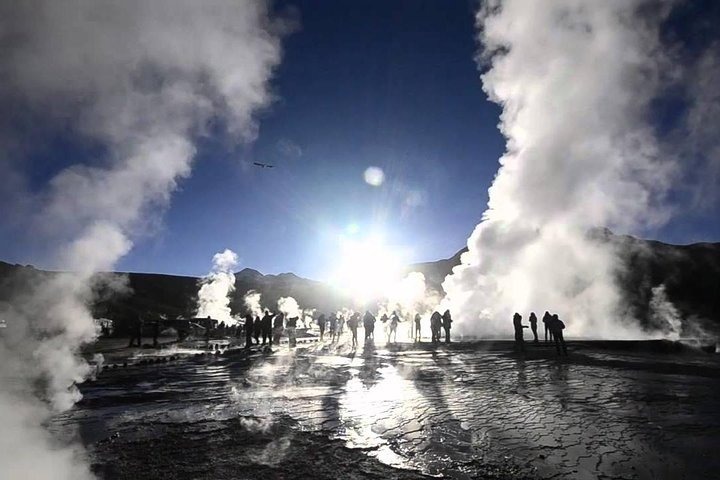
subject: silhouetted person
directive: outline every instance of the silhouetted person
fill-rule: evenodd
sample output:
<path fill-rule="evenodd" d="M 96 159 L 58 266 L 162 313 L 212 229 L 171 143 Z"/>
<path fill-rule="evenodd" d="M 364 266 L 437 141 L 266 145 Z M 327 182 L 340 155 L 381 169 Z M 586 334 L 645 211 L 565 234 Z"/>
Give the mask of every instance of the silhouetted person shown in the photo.
<path fill-rule="evenodd" d="M 292 348 L 296 346 L 296 332 L 297 322 L 300 317 L 294 316 L 296 317 L 291 317 L 287 319 L 286 329 L 287 331 L 289 348 Z"/>
<path fill-rule="evenodd" d="M 210 324 L 208 321 L 207 327 L 206 325 L 204 336 L 205 338 L 205 342 L 209 344 L 211 331 Z"/>
<path fill-rule="evenodd" d="M 245 326 L 246 348 L 250 348 L 253 343 L 254 326 L 253 315 L 249 313 L 245 317 Z"/>
<path fill-rule="evenodd" d="M 236 324 L 234 332 L 237 339 L 242 338 L 243 333 L 245 333 L 243 329 L 239 323 L 237 324 Z"/>
<path fill-rule="evenodd" d="M 371 338 L 374 340 L 374 330 L 376 319 L 369 310 L 365 313 L 363 321 L 365 332 L 365 339 L 366 341 Z"/>
<path fill-rule="evenodd" d="M 344 330 L 344 326 L 346 322 L 345 319 L 344 315 L 340 314 L 338 316 L 338 336 L 342 334 Z"/>
<path fill-rule="evenodd" d="M 160 332 L 160 324 L 159 320 L 156 320 L 153 325 L 153 347 L 156 348 L 159 346 L 158 339 Z"/>
<path fill-rule="evenodd" d="M 133 347 L 137 338 L 137 346 L 140 347 L 142 346 L 141 341 L 142 336 L 143 320 L 139 314 L 137 318 L 131 326 L 130 335 L 130 339 L 128 347 Z"/>
<path fill-rule="evenodd" d="M 321 314 L 318 319 L 317 322 L 319 327 L 320 333 L 320 340 L 323 340 L 326 326 L 326 318 L 325 314 Z"/>
<path fill-rule="evenodd" d="M 420 342 L 421 340 L 421 315 L 418 313 L 416 313 L 414 320 L 415 327 L 414 338 L 415 341 Z"/>
<path fill-rule="evenodd" d="M 515 313 L 513 317 L 513 322 L 515 338 L 515 345 L 517 350 L 524 353 L 524 341 L 523 328 L 529 328 L 525 325 L 522 325 L 522 319 L 521 314 Z"/>
<path fill-rule="evenodd" d="M 547 311 L 546 311 L 543 316 L 542 320 L 544 324 L 545 341 L 547 344 L 548 340 L 548 335 L 551 342 L 553 340 L 552 333 L 550 327 L 550 325 L 552 318 L 551 314 Z"/>
<path fill-rule="evenodd" d="M 284 314 L 279 312 L 274 318 L 273 322 L 272 339 L 271 343 L 280 344 L 280 340 L 283 332 Z"/>
<path fill-rule="evenodd" d="M 357 311 L 348 319 L 347 323 L 352 335 L 352 346 L 353 348 L 357 347 L 357 331 L 359 324 L 360 319 L 360 315 Z"/>
<path fill-rule="evenodd" d="M 452 321 L 451 315 L 449 310 L 446 310 L 442 316 L 442 326 L 445 331 L 445 343 L 450 343 L 450 332 Z"/>
<path fill-rule="evenodd" d="M 530 317 L 529 315 L 530 328 L 534 336 L 534 343 L 539 343 L 539 341 L 537 333 L 537 321 L 538 321 L 535 313 L 531 311 Z"/>
<path fill-rule="evenodd" d="M 399 317 L 394 310 L 390 318 L 390 323 L 388 337 L 388 342 L 389 344 L 392 337 L 396 344 L 397 338 L 397 328 L 400 321 Z"/>
<path fill-rule="evenodd" d="M 253 336 L 255 340 L 255 344 L 260 344 L 260 338 L 262 331 L 262 324 L 260 316 L 256 316 L 254 317 L 253 328 Z"/>
<path fill-rule="evenodd" d="M 261 321 L 261 326 L 262 344 L 265 345 L 267 341 L 272 346 L 272 321 L 273 317 L 267 309 Z"/>
<path fill-rule="evenodd" d="M 432 315 L 430 319 L 431 332 L 432 342 L 435 343 L 440 341 L 440 333 L 442 318 L 441 314 L 435 310 Z"/>
<path fill-rule="evenodd" d="M 333 344 L 336 340 L 338 335 L 338 319 L 336 314 L 332 313 L 329 318 L 329 332 L 331 336 L 331 341 Z"/>
<path fill-rule="evenodd" d="M 566 325 L 559 319 L 557 314 L 553 314 L 551 320 L 550 325 L 550 329 L 552 334 L 554 338 L 556 349 L 558 356 L 562 355 L 561 354 L 561 350 L 563 355 L 567 356 L 567 350 L 563 335 L 563 331 Z"/>

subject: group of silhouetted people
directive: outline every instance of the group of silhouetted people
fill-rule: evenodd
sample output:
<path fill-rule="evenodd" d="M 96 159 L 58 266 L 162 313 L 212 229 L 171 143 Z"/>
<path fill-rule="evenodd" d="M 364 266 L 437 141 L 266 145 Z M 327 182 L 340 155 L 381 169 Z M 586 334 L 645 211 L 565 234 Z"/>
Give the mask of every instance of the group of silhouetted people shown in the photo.
<path fill-rule="evenodd" d="M 283 334 L 286 334 L 288 338 L 288 343 L 291 348 L 296 346 L 296 329 L 299 316 L 288 317 L 282 312 L 275 314 L 266 309 L 262 318 L 249 313 L 245 315 L 245 323 L 244 327 L 246 342 L 246 349 L 254 345 L 268 345 L 279 344 Z M 262 337 L 262 343 L 259 341 Z"/>
<path fill-rule="evenodd" d="M 316 322 L 319 329 L 320 340 L 325 340 L 327 333 L 333 343 L 338 340 L 343 331 L 344 325 L 348 327 L 352 335 L 351 343 L 354 348 L 358 345 L 357 332 L 362 322 L 365 334 L 364 338 L 366 342 L 375 340 L 375 326 L 378 321 L 383 324 L 387 337 L 387 343 L 396 343 L 399 325 L 403 322 L 403 317 L 396 311 L 382 313 L 379 319 L 368 309 L 364 314 L 353 312 L 345 314 L 340 313 L 320 314 L 317 318 Z M 433 344 L 441 342 L 442 330 L 444 329 L 446 343 L 450 343 L 450 332 L 453 319 L 448 309 L 442 314 L 436 311 L 432 315 L 430 320 Z M 415 324 L 411 335 L 416 342 L 421 340 L 421 316 L 418 312 L 412 320 Z"/>
<path fill-rule="evenodd" d="M 446 310 L 442 315 L 437 311 L 433 312 L 430 318 L 431 338 L 432 343 L 439 343 L 441 340 L 441 330 L 445 330 L 445 343 L 450 343 L 450 332 L 452 321 L 453 321 L 449 310 Z M 415 321 L 418 323 L 417 331 L 418 329 L 418 339 L 419 337 L 419 322 Z"/>
<path fill-rule="evenodd" d="M 142 317 L 138 314 L 138 318 L 130 325 L 130 338 L 128 347 L 134 347 L 132 346 L 142 347 L 142 337 L 145 323 Z M 160 320 L 156 320 L 152 322 L 152 347 L 155 348 L 159 347 L 159 339 L 161 328 Z"/>
<path fill-rule="evenodd" d="M 557 314 L 550 314 L 547 310 L 542 319 L 545 329 L 545 343 L 554 341 L 557 354 L 567 356 L 567 350 L 563 335 L 565 324 L 559 318 Z M 522 316 L 516 312 L 513 317 L 513 322 L 516 350 L 523 353 L 525 350 L 523 329 L 529 327 L 522 324 Z M 530 327 L 534 337 L 534 344 L 540 343 L 537 332 L 537 315 L 532 311 L 529 317 Z"/>
<path fill-rule="evenodd" d="M 275 314 L 266 309 L 262 317 L 248 313 L 244 317 L 244 326 L 236 325 L 230 326 L 221 322 L 216 329 L 220 335 L 227 334 L 240 337 L 244 331 L 246 347 L 279 344 L 283 334 L 287 335 L 290 348 L 296 346 L 296 330 L 299 317 L 288 317 L 282 312 Z M 365 334 L 365 342 L 374 341 L 376 316 L 368 309 L 361 318 L 360 312 L 321 314 L 316 319 L 320 334 L 320 340 L 324 340 L 327 330 L 333 343 L 339 339 L 346 324 L 352 335 L 352 348 L 358 345 L 357 333 L 361 319 Z M 542 320 L 544 327 L 544 341 L 554 343 L 559 356 L 567 356 L 567 349 L 563 333 L 565 325 L 558 315 L 545 311 Z M 534 311 L 528 316 L 529 326 L 522 323 L 523 317 L 516 312 L 513 316 L 515 347 L 518 352 L 525 352 L 524 329 L 531 328 L 534 344 L 540 343 L 537 326 L 538 319 Z M 446 310 L 443 314 L 436 310 L 430 315 L 431 343 L 441 343 L 443 329 L 445 334 L 444 343 L 450 343 L 450 331 L 453 320 L 450 311 Z M 397 342 L 397 330 L 402 318 L 395 310 L 389 315 L 383 312 L 379 321 L 386 326 L 387 343 Z M 135 322 L 131 323 L 129 347 L 141 345 L 144 322 L 139 315 Z M 422 317 L 418 312 L 414 317 L 411 332 L 411 336 L 415 342 L 421 341 L 421 327 Z M 158 346 L 158 338 L 161 328 L 159 320 L 152 324 L 154 348 Z M 209 340 L 210 328 L 206 327 L 206 339 Z"/>

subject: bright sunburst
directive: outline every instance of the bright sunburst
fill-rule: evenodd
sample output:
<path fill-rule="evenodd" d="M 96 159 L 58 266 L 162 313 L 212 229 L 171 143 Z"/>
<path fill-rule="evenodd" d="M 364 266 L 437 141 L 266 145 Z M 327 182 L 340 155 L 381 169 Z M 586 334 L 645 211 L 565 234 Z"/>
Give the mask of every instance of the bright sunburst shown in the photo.
<path fill-rule="evenodd" d="M 381 237 L 373 236 L 363 239 L 341 238 L 340 255 L 335 272 L 331 275 L 331 281 L 336 285 L 345 290 L 359 302 L 380 296 L 389 290 L 402 274 L 402 264 L 401 253 L 385 245 Z"/>

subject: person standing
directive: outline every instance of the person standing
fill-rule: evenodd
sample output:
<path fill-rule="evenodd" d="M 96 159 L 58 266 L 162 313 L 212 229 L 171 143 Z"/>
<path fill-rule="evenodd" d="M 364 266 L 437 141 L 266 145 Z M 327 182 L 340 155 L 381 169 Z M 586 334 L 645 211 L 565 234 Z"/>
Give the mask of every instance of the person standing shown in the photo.
<path fill-rule="evenodd" d="M 335 343 L 337 339 L 338 333 L 338 319 L 336 314 L 332 313 L 329 319 L 329 332 L 331 336 L 331 343 Z"/>
<path fill-rule="evenodd" d="M 137 319 L 131 324 L 130 331 L 130 339 L 128 347 L 133 347 L 135 343 L 135 339 L 137 339 L 137 346 L 140 347 L 142 346 L 141 339 L 142 338 L 143 320 L 139 313 Z"/>
<path fill-rule="evenodd" d="M 252 347 L 253 341 L 254 328 L 253 315 L 249 313 L 245 315 L 245 334 L 246 342 L 245 347 L 248 348 Z"/>
<path fill-rule="evenodd" d="M 524 352 L 524 339 L 523 328 L 529 328 L 525 325 L 522 325 L 522 316 L 516 312 L 513 317 L 513 322 L 515 338 L 515 345 L 518 352 Z"/>
<path fill-rule="evenodd" d="M 537 321 L 538 321 L 535 313 L 533 312 L 532 311 L 529 317 L 530 327 L 532 332 L 534 336 L 534 342 L 535 344 L 539 343 L 539 341 L 537 333 Z"/>
<path fill-rule="evenodd" d="M 400 320 L 396 312 L 393 310 L 390 320 L 389 330 L 388 337 L 388 343 L 390 343 L 392 337 L 395 344 L 397 341 L 397 328 Z"/>
<path fill-rule="evenodd" d="M 432 343 L 436 343 L 440 341 L 440 331 L 442 318 L 439 312 L 435 311 L 430 318 L 430 322 Z"/>
<path fill-rule="evenodd" d="M 546 311 L 543 316 L 542 321 L 544 325 L 545 341 L 546 344 L 548 341 L 548 335 L 551 342 L 553 341 L 552 332 L 550 328 L 550 323 L 551 325 L 552 318 L 549 312 L 547 311 Z"/>
<path fill-rule="evenodd" d="M 160 320 L 155 320 L 154 324 L 153 325 L 153 348 L 158 348 L 159 345 L 158 340 L 160 332 Z"/>
<path fill-rule="evenodd" d="M 262 344 L 265 345 L 267 341 L 272 346 L 272 323 L 273 315 L 270 314 L 269 310 L 265 310 L 265 314 L 261 320 L 261 324 Z"/>
<path fill-rule="evenodd" d="M 417 312 L 414 319 L 415 328 L 414 335 L 414 339 L 417 343 L 421 341 L 421 315 Z"/>
<path fill-rule="evenodd" d="M 324 338 L 324 334 L 326 325 L 326 318 L 325 314 L 321 314 L 318 318 L 317 322 L 320 332 L 320 340 L 321 342 Z"/>
<path fill-rule="evenodd" d="M 262 331 L 262 323 L 261 319 L 259 315 L 258 315 L 254 317 L 253 328 L 253 335 L 255 340 L 255 344 L 260 344 L 260 338 Z"/>
<path fill-rule="evenodd" d="M 291 317 L 287 319 L 286 332 L 287 330 L 288 342 L 289 348 L 293 348 L 296 347 L 296 332 L 297 322 L 300 317 L 294 316 L 296 317 Z"/>
<path fill-rule="evenodd" d="M 563 331 L 566 325 L 559 318 L 557 314 L 553 314 L 551 319 L 550 328 L 555 343 L 556 349 L 558 356 L 561 356 L 561 349 L 563 354 L 567 357 L 567 350 L 566 345 L 564 340 Z"/>
<path fill-rule="evenodd" d="M 368 310 L 367 310 L 364 317 L 363 321 L 365 332 L 365 342 L 371 338 L 374 340 L 374 328 L 376 320 L 375 316 Z"/>
<path fill-rule="evenodd" d="M 284 314 L 280 311 L 275 317 L 273 321 L 273 333 L 271 345 L 274 343 L 278 345 L 280 344 L 280 340 L 283 332 Z"/>
<path fill-rule="evenodd" d="M 359 324 L 359 319 L 360 315 L 357 311 L 350 316 L 347 322 L 347 324 L 351 332 L 352 336 L 352 348 L 357 348 L 357 331 Z"/>
<path fill-rule="evenodd" d="M 450 332 L 452 320 L 451 315 L 449 310 L 446 310 L 442 316 L 442 326 L 445 331 L 445 343 L 450 343 Z M 439 338 L 439 331 L 438 336 Z"/>

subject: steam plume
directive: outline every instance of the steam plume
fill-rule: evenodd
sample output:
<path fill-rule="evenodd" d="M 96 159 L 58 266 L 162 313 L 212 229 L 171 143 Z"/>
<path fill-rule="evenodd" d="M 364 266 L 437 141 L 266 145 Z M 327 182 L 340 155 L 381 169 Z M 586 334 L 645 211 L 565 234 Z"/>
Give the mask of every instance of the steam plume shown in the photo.
<path fill-rule="evenodd" d="M 402 279 L 390 287 L 387 293 L 387 300 L 379 309 L 380 314 L 394 311 L 405 316 L 412 316 L 416 313 L 424 314 L 437 307 L 440 302 L 440 295 L 432 289 L 428 289 L 424 274 L 420 272 L 410 272 Z"/>
<path fill-rule="evenodd" d="M 638 12 L 645 2 L 637 0 L 527 2 L 515 0 L 489 1 L 476 17 L 488 70 L 481 77 L 489 98 L 503 107 L 500 127 L 507 140 L 506 152 L 500 160 L 501 166 L 489 191 L 489 206 L 468 241 L 469 251 L 443 285 L 461 332 L 489 335 L 509 333 L 511 313 L 552 310 L 567 320 L 569 335 L 623 337 L 643 335 L 638 326 L 624 316 L 620 294 L 614 283 L 615 255 L 611 248 L 586 233 L 594 226 L 610 226 L 626 231 L 661 224 L 669 214 L 661 206 L 674 171 L 671 164 L 661 159 L 652 129 L 645 119 L 646 109 L 658 89 L 662 60 L 659 56 L 657 28 L 666 13 L 664 1 Z"/>
<path fill-rule="evenodd" d="M 233 292 L 235 288 L 235 277 L 232 270 L 238 264 L 238 257 L 236 253 L 226 248 L 223 252 L 216 253 L 213 258 L 213 269 L 203 280 L 198 295 L 198 317 L 204 317 L 209 316 L 230 325 L 236 324 L 236 319 L 231 314 L 229 294 Z"/>
<path fill-rule="evenodd" d="M 78 461 L 75 449 L 55 445 L 40 425 L 51 412 L 33 394 L 37 379 L 46 387 L 43 396 L 56 411 L 70 407 L 80 396 L 75 386 L 91 372 L 87 364 L 77 357 L 79 346 L 96 338 L 94 322 L 86 307 L 92 299 L 92 273 L 109 270 L 132 246 L 132 239 L 152 225 L 182 178 L 189 177 L 195 152 L 194 141 L 213 121 L 223 126 L 234 140 L 253 140 L 257 130 L 252 115 L 271 100 L 266 84 L 280 57 L 279 37 L 285 27 L 270 20 L 265 1 L 232 2 L 51 0 L 25 2 L 5 2 L 0 9 L 0 55 L 1 101 L 21 102 L 24 110 L 98 148 L 99 157 L 62 169 L 38 195 L 24 194 L 37 208 L 36 223 L 58 243 L 57 267 L 75 273 L 55 276 L 39 284 L 1 312 L 8 320 L 7 334 L 0 340 L 1 408 L 4 423 L 0 439 L 0 463 L 8 477 L 77 479 L 90 476 L 86 466 Z M 24 158 L 2 158 L 3 165 L 22 166 Z M 37 139 L 21 138 L 18 142 L 31 143 Z"/>
<path fill-rule="evenodd" d="M 249 290 L 244 296 L 243 300 L 246 308 L 252 315 L 257 316 L 262 316 L 263 308 L 261 304 L 261 294 L 254 290 Z"/>
<path fill-rule="evenodd" d="M 284 314 L 285 314 L 286 318 L 298 317 L 299 319 L 302 315 L 302 312 L 296 300 L 292 297 L 281 297 L 278 301 L 278 310 Z"/>

